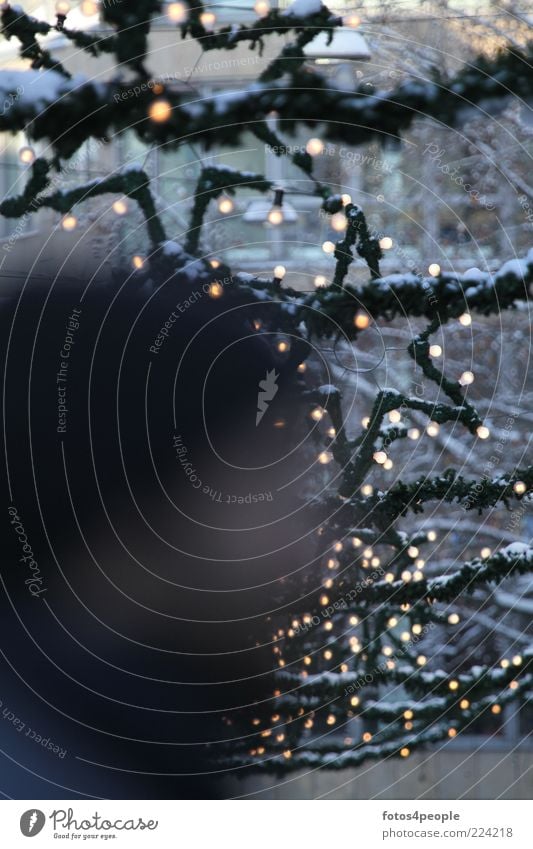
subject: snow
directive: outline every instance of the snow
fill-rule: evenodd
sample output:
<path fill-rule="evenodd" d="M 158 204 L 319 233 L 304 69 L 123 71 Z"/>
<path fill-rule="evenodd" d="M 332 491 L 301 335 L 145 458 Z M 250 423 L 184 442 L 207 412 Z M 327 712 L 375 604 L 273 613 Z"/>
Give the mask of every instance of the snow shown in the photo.
<path fill-rule="evenodd" d="M 331 384 L 327 384 L 319 387 L 317 392 L 323 395 L 331 395 L 339 393 L 339 389 L 335 386 Z"/>
<path fill-rule="evenodd" d="M 528 556 L 533 555 L 533 548 L 529 545 L 525 543 L 516 541 L 510 544 L 500 551 L 501 554 L 507 557 L 511 557 Z"/>
<path fill-rule="evenodd" d="M 305 18 L 320 13 L 323 7 L 321 0 L 294 0 L 287 9 L 281 13 L 286 16 Z"/>
<path fill-rule="evenodd" d="M 59 100 L 61 96 L 86 84 L 88 79 L 79 73 L 70 79 L 66 79 L 62 74 L 52 70 L 44 71 L 26 70 L 22 71 L 10 70 L 1 70 L 0 75 L 0 96 L 17 93 L 17 96 L 11 108 L 22 107 L 31 107 L 36 110 L 45 108 L 54 101 Z"/>
<path fill-rule="evenodd" d="M 168 240 L 162 244 L 162 249 L 164 254 L 168 256 L 179 256 L 183 254 L 183 248 L 176 242 Z"/>

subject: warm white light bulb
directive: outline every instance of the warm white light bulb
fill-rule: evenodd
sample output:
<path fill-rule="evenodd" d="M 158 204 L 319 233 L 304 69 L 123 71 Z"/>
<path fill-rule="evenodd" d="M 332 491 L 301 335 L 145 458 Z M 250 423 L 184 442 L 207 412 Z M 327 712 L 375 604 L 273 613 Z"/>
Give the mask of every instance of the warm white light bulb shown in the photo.
<path fill-rule="evenodd" d="M 257 0 L 254 6 L 254 11 L 259 17 L 263 17 L 267 15 L 270 11 L 270 4 L 265 0 Z"/>
<path fill-rule="evenodd" d="M 382 451 L 376 451 L 378 452 L 374 452 L 373 457 L 374 461 L 379 464 L 383 465 L 386 461 L 387 460 L 387 456 L 386 452 Z"/>
<path fill-rule="evenodd" d="M 228 214 L 232 212 L 234 208 L 234 204 L 230 197 L 223 196 L 219 199 L 218 204 L 218 210 L 223 214 Z"/>
<path fill-rule="evenodd" d="M 347 226 L 347 220 L 343 213 L 339 212 L 333 215 L 331 219 L 331 225 L 334 230 L 338 232 L 341 232 L 345 230 Z"/>
<path fill-rule="evenodd" d="M 341 195 L 341 199 L 344 206 L 345 206 L 352 202 L 352 200 L 351 195 L 350 195 L 346 193 Z"/>
<path fill-rule="evenodd" d="M 392 248 L 393 244 L 393 240 L 389 236 L 385 236 L 379 240 L 379 247 L 383 250 L 388 250 Z"/>
<path fill-rule="evenodd" d="M 469 371 L 464 371 L 461 375 L 459 379 L 459 383 L 463 386 L 467 386 L 473 383 L 475 378 L 473 372 Z"/>
<path fill-rule="evenodd" d="M 441 356 L 442 354 L 442 348 L 439 344 L 434 344 L 429 346 L 429 353 L 431 357 L 437 358 Z"/>
<path fill-rule="evenodd" d="M 72 231 L 77 228 L 78 221 L 76 217 L 72 213 L 64 216 L 61 222 L 62 229 L 68 232 Z"/>
<path fill-rule="evenodd" d="M 333 456 L 331 452 L 327 451 L 322 451 L 318 456 L 318 462 L 322 464 L 328 464 L 333 458 Z"/>
<path fill-rule="evenodd" d="M 209 286 L 208 293 L 210 298 L 217 299 L 223 296 L 223 287 L 221 283 L 215 281 Z"/>
<path fill-rule="evenodd" d="M 527 489 L 527 488 L 526 484 L 522 481 L 518 481 L 514 484 L 513 489 L 516 494 L 521 495 L 525 493 Z"/>
<path fill-rule="evenodd" d="M 183 23 L 187 19 L 188 13 L 187 7 L 183 3 L 179 2 L 173 2 L 168 5 L 166 11 L 168 17 L 171 22 L 176 23 Z"/>
<path fill-rule="evenodd" d="M 468 313 L 464 313 L 458 319 L 461 325 L 466 327 L 471 325 L 472 321 L 471 315 Z"/>
<path fill-rule="evenodd" d="M 325 276 L 321 275 L 317 275 L 314 279 L 314 283 L 315 287 L 320 288 L 324 288 L 327 284 L 327 279 Z"/>
<path fill-rule="evenodd" d="M 355 327 L 362 330 L 368 328 L 370 322 L 370 318 L 366 313 L 362 312 L 358 312 L 354 318 L 354 323 Z"/>
<path fill-rule="evenodd" d="M 216 16 L 213 12 L 209 11 L 204 11 L 200 16 L 200 21 L 202 25 L 203 25 L 205 29 L 211 29 L 214 25 L 216 21 Z"/>
<path fill-rule="evenodd" d="M 128 207 L 127 202 L 123 199 L 118 199 L 113 203 L 112 208 L 115 213 L 116 214 L 121 216 L 125 215 L 128 211 Z"/>
<path fill-rule="evenodd" d="M 410 428 L 408 431 L 408 438 L 415 440 L 419 438 L 420 436 L 420 430 L 417 428 Z"/>
<path fill-rule="evenodd" d="M 480 439 L 486 439 L 490 436 L 490 432 L 488 428 L 484 425 L 480 425 L 477 429 L 476 431 L 477 435 Z"/>
<path fill-rule="evenodd" d="M 286 268 L 282 265 L 277 265 L 274 269 L 274 277 L 277 278 L 281 280 L 283 279 L 286 273 Z"/>
<path fill-rule="evenodd" d="M 56 14 L 66 16 L 71 8 L 69 0 L 58 0 L 55 5 Z"/>
<path fill-rule="evenodd" d="M 135 269 L 139 270 L 144 266 L 145 260 L 139 255 L 135 255 L 132 259 L 132 263 Z"/>
<path fill-rule="evenodd" d="M 28 146 L 24 146 L 19 151 L 19 158 L 22 163 L 27 164 L 31 164 L 35 161 L 36 157 L 34 149 Z"/>
<path fill-rule="evenodd" d="M 322 245 L 322 250 L 327 254 L 333 254 L 335 251 L 335 244 L 327 239 Z"/>
<path fill-rule="evenodd" d="M 93 0 L 84 0 L 81 4 L 81 13 L 87 17 L 91 17 L 96 15 L 99 11 L 99 7 L 98 3 Z"/>
<path fill-rule="evenodd" d="M 270 210 L 267 217 L 268 222 L 272 225 L 277 226 L 281 224 L 284 220 L 284 216 L 281 207 L 273 206 Z"/>
<path fill-rule="evenodd" d="M 434 437 L 438 435 L 440 428 L 439 424 L 435 422 L 432 422 L 427 426 L 426 430 L 429 436 Z"/>
<path fill-rule="evenodd" d="M 314 156 L 320 155 L 324 149 L 324 143 L 320 139 L 316 138 L 310 138 L 306 145 L 306 151 L 309 155 Z"/>
<path fill-rule="evenodd" d="M 437 263 L 433 263 L 428 266 L 428 271 L 430 275 L 436 277 L 440 274 L 441 268 L 439 264 Z"/>

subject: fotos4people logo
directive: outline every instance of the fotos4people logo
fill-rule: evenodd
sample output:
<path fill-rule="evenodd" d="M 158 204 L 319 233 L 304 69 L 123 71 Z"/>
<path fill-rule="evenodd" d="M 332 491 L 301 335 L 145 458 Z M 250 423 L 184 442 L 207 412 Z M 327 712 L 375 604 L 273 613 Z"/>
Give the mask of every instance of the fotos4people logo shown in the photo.
<path fill-rule="evenodd" d="M 37 809 L 30 809 L 22 814 L 20 821 L 20 828 L 23 835 L 27 837 L 33 837 L 40 833 L 45 824 L 46 818 L 44 813 Z"/>

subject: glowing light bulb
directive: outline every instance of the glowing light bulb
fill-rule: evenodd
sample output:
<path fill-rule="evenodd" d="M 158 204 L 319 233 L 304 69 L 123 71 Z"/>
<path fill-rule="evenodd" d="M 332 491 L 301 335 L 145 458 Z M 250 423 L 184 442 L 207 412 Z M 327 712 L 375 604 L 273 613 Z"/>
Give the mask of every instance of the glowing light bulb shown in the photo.
<path fill-rule="evenodd" d="M 125 199 L 118 199 L 113 203 L 112 208 L 115 213 L 120 216 L 127 214 L 128 210 L 128 205 Z"/>
<path fill-rule="evenodd" d="M 391 410 L 388 415 L 390 422 L 395 423 L 399 423 L 401 420 L 401 415 L 399 411 L 397 410 Z"/>
<path fill-rule="evenodd" d="M 316 138 L 311 138 L 306 145 L 306 151 L 309 155 L 314 156 L 320 155 L 324 149 L 324 143 L 320 139 Z"/>
<path fill-rule="evenodd" d="M 283 222 L 284 218 L 283 212 L 281 208 L 277 206 L 273 206 L 270 210 L 267 216 L 267 219 L 270 224 L 274 226 L 279 226 Z"/>
<path fill-rule="evenodd" d="M 322 250 L 327 254 L 333 254 L 335 251 L 335 245 L 332 241 L 327 240 L 323 242 L 322 246 Z"/>
<path fill-rule="evenodd" d="M 324 651 L 323 655 L 326 660 L 331 660 L 333 656 L 331 650 L 327 650 L 325 651 Z"/>
<path fill-rule="evenodd" d="M 361 539 L 357 537 L 353 537 L 352 539 L 352 543 L 353 547 L 359 547 L 362 545 L 362 541 Z M 356 617 L 351 617 L 354 618 L 358 618 Z M 356 623 L 351 623 L 354 624 L 358 624 Z"/>
<path fill-rule="evenodd" d="M 209 287 L 208 292 L 210 298 L 217 299 L 222 297 L 224 291 L 221 283 L 217 282 L 213 282 Z"/>
<path fill-rule="evenodd" d="M 232 212 L 234 208 L 234 203 L 231 198 L 223 196 L 219 199 L 218 204 L 218 210 L 223 214 L 228 214 Z"/>
<path fill-rule="evenodd" d="M 437 422 L 431 422 L 426 428 L 427 433 L 431 437 L 435 437 L 438 435 L 440 428 Z"/>
<path fill-rule="evenodd" d="M 338 232 L 344 231 L 347 226 L 347 222 L 346 218 L 343 213 L 339 212 L 333 215 L 331 219 L 331 225 L 334 230 Z"/>
<path fill-rule="evenodd" d="M 329 621 L 327 621 L 324 625 L 324 629 L 327 631 L 331 631 L 333 628 L 333 623 Z"/>
<path fill-rule="evenodd" d="M 353 615 L 354 616 L 351 616 L 349 621 L 352 626 L 356 626 L 359 622 L 359 618 L 357 616 Z"/>
<path fill-rule="evenodd" d="M 317 275 L 314 279 L 314 283 L 315 287 L 320 288 L 327 286 L 327 280 L 325 276 L 321 275 Z"/>
<path fill-rule="evenodd" d="M 437 538 L 437 534 L 434 530 L 430 530 L 427 534 L 427 539 L 430 541 L 435 541 Z"/>
<path fill-rule="evenodd" d="M 480 554 L 481 558 L 485 559 L 491 556 L 492 551 L 489 547 L 485 547 L 481 549 Z"/>
<path fill-rule="evenodd" d="M 55 5 L 55 10 L 57 15 L 66 16 L 70 10 L 71 6 L 68 0 L 58 0 Z"/>
<path fill-rule="evenodd" d="M 477 435 L 480 439 L 486 439 L 490 436 L 490 432 L 488 428 L 486 426 L 482 425 L 478 427 L 476 431 Z"/>
<path fill-rule="evenodd" d="M 453 691 L 457 690 L 459 686 L 459 682 L 456 680 L 454 679 L 449 682 L 449 689 Z"/>
<path fill-rule="evenodd" d="M 353 707 L 357 707 L 359 705 L 360 701 L 358 697 L 357 696 L 354 696 L 350 698 L 350 703 Z"/>
<path fill-rule="evenodd" d="M 318 456 L 318 462 L 324 465 L 330 463 L 333 458 L 333 456 L 331 452 L 327 451 L 322 451 Z"/>
<path fill-rule="evenodd" d="M 429 353 L 431 357 L 436 358 L 440 357 L 442 354 L 442 348 L 439 344 L 434 344 L 429 346 Z"/>
<path fill-rule="evenodd" d="M 305 372 L 307 368 L 306 363 L 300 363 L 297 368 L 297 371 L 300 373 L 305 373 Z"/>
<path fill-rule="evenodd" d="M 500 705 L 498 704 L 494 704 L 491 708 L 491 712 L 496 715 L 498 715 L 500 714 L 502 709 Z"/>
<path fill-rule="evenodd" d="M 431 276 L 436 277 L 440 274 L 441 270 L 441 266 L 437 263 L 433 263 L 428 266 L 428 271 Z"/>
<path fill-rule="evenodd" d="M 328 716 L 326 721 L 328 725 L 333 725 L 336 723 L 336 719 L 334 715 L 330 714 Z"/>
<path fill-rule="evenodd" d="M 139 270 L 143 267 L 145 262 L 144 258 L 139 255 L 135 255 L 132 259 L 132 264 L 135 269 Z"/>
<path fill-rule="evenodd" d="M 64 216 L 61 222 L 61 226 L 64 231 L 70 232 L 77 228 L 78 220 L 73 214 L 69 214 Z"/>
<path fill-rule="evenodd" d="M 362 426 L 366 429 L 369 426 L 370 422 L 370 417 L 364 417 L 361 421 Z"/>
<path fill-rule="evenodd" d="M 465 386 L 471 385 L 473 383 L 475 378 L 473 372 L 470 371 L 466 371 L 461 374 L 459 381 L 460 385 Z"/>
<path fill-rule="evenodd" d="M 371 496 L 373 493 L 373 489 L 372 485 L 368 484 L 366 484 L 361 487 L 361 491 L 363 495 L 367 496 Z"/>
<path fill-rule="evenodd" d="M 169 101 L 165 99 L 158 99 L 151 104 L 148 112 L 150 119 L 156 123 L 165 123 L 171 118 L 172 112 L 172 107 Z"/>
<path fill-rule="evenodd" d="M 394 574 L 389 572 L 390 573 L 386 573 L 385 577 L 385 581 L 388 583 L 390 583 L 394 582 Z"/>
<path fill-rule="evenodd" d="M 311 411 L 310 416 L 314 421 L 320 421 L 323 417 L 325 413 L 325 411 L 320 407 L 316 407 Z"/>
<path fill-rule="evenodd" d="M 393 245 L 393 241 L 390 237 L 386 236 L 379 240 L 379 247 L 383 250 L 387 250 L 391 249 Z"/>
<path fill-rule="evenodd" d="M 413 634 L 418 635 L 422 633 L 422 625 L 418 623 L 417 623 L 413 625 L 412 630 Z"/>
<path fill-rule="evenodd" d="M 512 664 L 516 666 L 520 666 L 522 663 L 522 657 L 519 655 L 515 655 L 512 659 Z"/>
<path fill-rule="evenodd" d="M 278 342 L 277 346 L 277 350 L 282 353 L 285 353 L 290 350 L 290 344 L 286 341 L 282 340 Z"/>
<path fill-rule="evenodd" d="M 168 17 L 171 22 L 176 23 L 183 23 L 187 19 L 188 15 L 188 11 L 186 7 L 183 3 L 179 2 L 173 2 L 168 5 L 166 11 Z"/>
<path fill-rule="evenodd" d="M 381 465 L 385 463 L 387 459 L 387 455 L 386 452 L 382 451 L 378 451 L 373 454 L 373 458 L 376 463 L 381 464 Z"/>
<path fill-rule="evenodd" d="M 416 661 L 419 666 L 423 666 L 426 664 L 427 660 L 425 656 L 424 655 L 420 655 L 417 657 L 417 661 Z"/>
<path fill-rule="evenodd" d="M 453 613 L 448 616 L 448 622 L 451 624 L 458 624 L 460 620 L 460 618 L 458 614 L 457 613 Z"/>
<path fill-rule="evenodd" d="M 461 325 L 466 327 L 471 325 L 472 321 L 472 316 L 468 313 L 464 313 L 458 319 Z"/>
<path fill-rule="evenodd" d="M 401 577 L 403 581 L 407 583 L 411 581 L 412 579 L 412 574 L 408 570 L 404 570 L 401 574 Z"/>
<path fill-rule="evenodd" d="M 387 459 L 383 465 L 383 468 L 388 471 L 392 469 L 394 464 L 393 465 L 393 461 L 389 458 L 387 458 Z"/>
<path fill-rule="evenodd" d="M 452 727 L 448 729 L 448 735 L 450 738 L 454 738 L 457 734 L 457 730 L 454 728 Z"/>
<path fill-rule="evenodd" d="M 277 265 L 274 269 L 274 277 L 280 280 L 282 280 L 285 276 L 286 272 L 286 268 L 282 265 Z"/>
<path fill-rule="evenodd" d="M 333 439 L 336 435 L 336 431 L 334 427 L 329 427 L 326 432 L 329 437 Z"/>
<path fill-rule="evenodd" d="M 361 22 L 360 17 L 355 14 L 351 14 L 344 17 L 342 22 L 344 26 L 352 28 L 356 28 L 360 26 Z"/>
<path fill-rule="evenodd" d="M 420 430 L 417 428 L 412 428 L 408 430 L 408 438 L 415 440 L 419 438 L 420 436 Z"/>
<path fill-rule="evenodd" d="M 209 259 L 209 265 L 212 267 L 210 268 L 216 269 L 220 267 L 221 263 L 218 259 L 211 259 L 210 261 Z"/>
<path fill-rule="evenodd" d="M 407 747 L 403 747 L 400 751 L 400 756 L 403 758 L 407 758 L 410 754 L 410 749 Z"/>
<path fill-rule="evenodd" d="M 526 484 L 522 481 L 518 481 L 514 483 L 513 489 L 516 494 L 521 495 L 525 493 L 527 489 L 527 488 Z"/>
<path fill-rule="evenodd" d="M 345 206 L 351 203 L 352 201 L 351 195 L 347 194 L 342 194 L 341 197 L 342 202 L 344 206 Z"/>
<path fill-rule="evenodd" d="M 98 3 L 93 0 L 83 0 L 81 6 L 81 10 L 82 14 L 88 17 L 92 17 L 98 13 L 99 9 Z"/>
<path fill-rule="evenodd" d="M 414 716 L 413 711 L 409 709 L 409 710 L 404 711 L 403 715 L 404 719 L 408 720 L 412 720 Z"/>
<path fill-rule="evenodd" d="M 416 558 L 417 557 L 419 553 L 419 549 L 415 546 L 410 546 L 407 550 L 408 555 L 412 558 Z"/>
<path fill-rule="evenodd" d="M 363 732 L 362 738 L 364 742 L 370 742 L 372 738 L 372 734 L 369 732 L 365 732 L 364 734 Z"/>
<path fill-rule="evenodd" d="M 470 706 L 470 703 L 468 699 L 462 699 L 460 703 L 460 708 L 464 710 L 469 708 L 468 707 Z"/>
<path fill-rule="evenodd" d="M 19 160 L 24 164 L 31 164 L 36 160 L 36 155 L 32 147 L 27 146 L 23 146 L 19 151 Z"/>
<path fill-rule="evenodd" d="M 270 11 L 270 4 L 265 0 L 257 0 L 254 6 L 254 10 L 259 17 L 263 17 L 267 15 Z"/>
<path fill-rule="evenodd" d="M 204 28 L 209 30 L 213 27 L 216 21 L 216 14 L 210 11 L 204 11 L 200 16 L 200 21 Z"/>
<path fill-rule="evenodd" d="M 354 318 L 354 324 L 356 328 L 362 330 L 368 328 L 370 324 L 370 318 L 366 313 L 359 311 Z"/>

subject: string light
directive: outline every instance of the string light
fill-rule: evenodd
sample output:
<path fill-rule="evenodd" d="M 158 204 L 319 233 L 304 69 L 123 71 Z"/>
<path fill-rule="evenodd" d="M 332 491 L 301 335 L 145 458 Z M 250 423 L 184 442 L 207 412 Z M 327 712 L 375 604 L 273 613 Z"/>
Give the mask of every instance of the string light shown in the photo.
<path fill-rule="evenodd" d="M 490 432 L 488 428 L 484 425 L 480 425 L 476 430 L 477 436 L 481 439 L 485 440 L 486 439 L 490 436 Z"/>
<path fill-rule="evenodd" d="M 127 214 L 128 210 L 128 205 L 125 199 L 118 199 L 112 204 L 112 208 L 115 213 L 120 216 Z"/>
<path fill-rule="evenodd" d="M 428 266 L 428 271 L 431 276 L 436 277 L 440 274 L 441 270 L 441 266 L 437 263 L 433 263 Z"/>
<path fill-rule="evenodd" d="M 392 469 L 393 467 L 393 461 L 389 458 L 387 458 L 387 459 L 383 465 L 383 468 L 388 471 Z"/>
<path fill-rule="evenodd" d="M 434 530 L 430 530 L 427 534 L 427 538 L 428 540 L 433 542 L 434 541 L 437 539 L 437 534 Z"/>
<path fill-rule="evenodd" d="M 388 250 L 392 248 L 393 246 L 393 241 L 389 236 L 385 236 L 379 240 L 379 247 L 383 250 Z"/>
<path fill-rule="evenodd" d="M 458 624 L 460 620 L 460 618 L 458 614 L 457 613 L 453 613 L 448 616 L 448 622 L 453 625 Z"/>
<path fill-rule="evenodd" d="M 314 279 L 314 283 L 315 287 L 320 288 L 327 286 L 327 280 L 325 276 L 321 275 L 317 275 Z"/>
<path fill-rule="evenodd" d="M 500 666 L 505 669 L 506 668 L 508 668 L 510 664 L 509 660 L 505 659 L 502 659 L 500 663 Z"/>
<path fill-rule="evenodd" d="M 184 23 L 188 16 L 188 11 L 186 7 L 183 3 L 179 2 L 173 2 L 168 5 L 166 11 L 168 18 L 174 23 Z"/>
<path fill-rule="evenodd" d="M 333 714 L 329 714 L 331 715 L 328 715 L 326 722 L 329 725 L 333 725 L 336 723 L 336 719 L 334 715 Z"/>
<path fill-rule="evenodd" d="M 286 272 L 286 268 L 282 265 L 277 265 L 274 269 L 274 278 L 277 280 L 282 281 L 285 276 Z"/>
<path fill-rule="evenodd" d="M 399 411 L 397 410 L 393 410 L 389 412 L 388 416 L 391 423 L 399 423 L 401 420 L 401 415 Z"/>
<path fill-rule="evenodd" d="M 453 679 L 449 682 L 449 689 L 453 691 L 457 690 L 459 686 L 459 682 L 457 680 Z"/>
<path fill-rule="evenodd" d="M 460 702 L 460 708 L 464 710 L 468 708 L 470 705 L 470 703 L 468 699 L 462 699 Z"/>
<path fill-rule="evenodd" d="M 324 143 L 320 139 L 316 138 L 311 138 L 306 145 L 306 152 L 311 156 L 316 156 L 322 154 L 324 147 Z"/>
<path fill-rule="evenodd" d="M 165 123 L 171 118 L 172 112 L 172 107 L 169 101 L 165 99 L 157 99 L 150 105 L 148 114 L 149 114 L 150 119 L 156 123 Z"/>
<path fill-rule="evenodd" d="M 270 4 L 265 0 L 257 0 L 254 6 L 254 10 L 259 17 L 263 17 L 267 15 L 270 11 Z"/>
<path fill-rule="evenodd" d="M 412 578 L 411 572 L 407 570 L 404 570 L 401 574 L 401 579 L 406 583 L 410 582 Z"/>
<path fill-rule="evenodd" d="M 63 217 L 61 222 L 61 226 L 64 231 L 70 232 L 77 228 L 78 220 L 73 214 L 68 214 Z"/>
<path fill-rule="evenodd" d="M 323 242 L 322 246 L 322 250 L 327 254 L 333 254 L 335 251 L 335 244 L 329 240 L 327 240 Z"/>
<path fill-rule="evenodd" d="M 480 554 L 481 558 L 485 559 L 491 556 L 492 550 L 488 547 L 483 547 L 480 552 Z"/>
<path fill-rule="evenodd" d="M 416 661 L 419 666 L 423 666 L 426 664 L 427 660 L 425 656 L 423 655 L 419 655 Z"/>
<path fill-rule="evenodd" d="M 331 660 L 333 655 L 331 651 L 332 650 L 325 650 L 323 654 L 325 659 L 327 660 Z"/>
<path fill-rule="evenodd" d="M 132 259 L 132 263 L 133 267 L 137 270 L 139 270 L 143 268 L 145 262 L 144 258 L 139 255 L 135 255 Z"/>
<path fill-rule="evenodd" d="M 415 546 L 409 546 L 407 550 L 408 555 L 413 559 L 417 557 L 419 553 L 419 549 Z"/>
<path fill-rule="evenodd" d="M 354 324 L 356 328 L 362 330 L 368 328 L 370 323 L 370 319 L 368 315 L 364 312 L 358 311 L 354 318 Z"/>
<path fill-rule="evenodd" d="M 519 683 L 516 681 L 511 681 L 509 685 L 509 689 L 514 690 L 518 688 L 519 687 Z"/>
<path fill-rule="evenodd" d="M 496 715 L 498 715 L 500 714 L 502 709 L 500 705 L 498 704 L 494 704 L 491 708 L 491 712 Z"/>
<path fill-rule="evenodd" d="M 63 17 L 67 15 L 71 8 L 70 2 L 67 0 L 58 0 L 55 5 L 55 10 L 57 15 Z"/>
<path fill-rule="evenodd" d="M 373 489 L 372 485 L 368 484 L 366 484 L 361 487 L 361 491 L 363 495 L 367 496 L 371 496 L 373 493 Z"/>
<path fill-rule="evenodd" d="M 274 226 L 278 226 L 283 222 L 284 218 L 283 210 L 282 209 L 284 193 L 282 189 L 275 189 L 273 204 L 267 216 L 267 221 Z"/>
<path fill-rule="evenodd" d="M 472 316 L 468 313 L 463 313 L 458 319 L 461 325 L 466 327 L 471 325 L 472 321 Z"/>
<path fill-rule="evenodd" d="M 431 357 L 436 358 L 440 357 L 442 354 L 442 348 L 439 344 L 434 344 L 429 346 L 429 353 Z"/>
<path fill-rule="evenodd" d="M 33 164 L 36 158 L 35 152 L 32 147 L 27 146 L 23 146 L 19 151 L 19 160 L 24 164 Z"/>
<path fill-rule="evenodd" d="M 307 368 L 306 363 L 300 363 L 297 368 L 297 371 L 300 373 L 305 373 L 305 372 Z"/>
<path fill-rule="evenodd" d="M 334 427 L 329 427 L 327 430 L 327 434 L 330 438 L 334 439 L 336 435 L 336 431 Z"/>
<path fill-rule="evenodd" d="M 358 697 L 356 696 L 352 696 L 350 700 L 350 702 L 351 706 L 356 707 L 359 705 L 360 701 Z"/>
<path fill-rule="evenodd" d="M 516 494 L 521 495 L 525 493 L 527 489 L 527 488 L 526 484 L 522 481 L 518 481 L 513 485 L 513 489 Z"/>
<path fill-rule="evenodd" d="M 373 458 L 376 463 L 381 464 L 381 465 L 385 463 L 387 459 L 387 454 L 383 451 L 378 451 L 373 454 Z"/>
<path fill-rule="evenodd" d="M 277 346 L 277 350 L 281 353 L 285 353 L 290 350 L 290 344 L 286 341 L 282 340 L 278 342 Z"/>
<path fill-rule="evenodd" d="M 209 297 L 216 299 L 222 297 L 223 293 L 223 287 L 221 283 L 217 282 L 214 282 L 210 284 L 208 291 Z"/>
<path fill-rule="evenodd" d="M 413 625 L 412 630 L 413 634 L 418 635 L 422 633 L 422 625 L 418 623 L 417 623 Z"/>
<path fill-rule="evenodd" d="M 201 14 L 199 19 L 204 28 L 209 30 L 213 27 L 216 21 L 216 15 L 211 11 L 206 11 Z"/>
<path fill-rule="evenodd" d="M 320 421 L 323 417 L 325 413 L 325 411 L 320 407 L 316 407 L 311 411 L 310 416 L 314 421 Z"/>
<path fill-rule="evenodd" d="M 408 430 L 408 438 L 412 439 L 413 440 L 417 440 L 420 436 L 420 430 L 417 428 L 412 428 Z"/>
<path fill-rule="evenodd" d="M 92 17 L 98 13 L 99 9 L 98 3 L 94 2 L 94 0 L 83 0 L 81 7 L 82 14 L 88 17 Z"/>
<path fill-rule="evenodd" d="M 222 196 L 218 201 L 218 210 L 223 214 L 228 214 L 232 212 L 234 208 L 234 203 L 231 198 L 226 196 Z"/>
<path fill-rule="evenodd" d="M 361 22 L 360 17 L 355 14 L 351 14 L 343 17 L 342 22 L 344 26 L 351 28 L 356 28 L 360 26 Z"/>
<path fill-rule="evenodd" d="M 318 456 L 318 462 L 324 465 L 329 463 L 332 461 L 333 457 L 332 453 L 328 451 L 322 451 Z"/>
<path fill-rule="evenodd" d="M 372 738 L 372 734 L 369 732 L 365 732 L 364 734 L 363 732 L 362 738 L 364 742 L 370 742 Z"/>
<path fill-rule="evenodd" d="M 426 428 L 427 434 L 431 437 L 435 437 L 438 435 L 440 428 L 439 424 L 435 422 L 430 422 L 430 423 Z"/>
<path fill-rule="evenodd" d="M 349 621 L 352 626 L 356 626 L 359 622 L 359 620 L 357 616 L 353 615 L 354 616 L 351 616 Z"/>
<path fill-rule="evenodd" d="M 516 666 L 520 666 L 522 663 L 522 657 L 519 655 L 515 655 L 512 659 L 512 664 Z"/>
<path fill-rule="evenodd" d="M 351 203 L 352 201 L 351 195 L 347 194 L 342 194 L 341 196 L 341 200 L 344 206 L 345 206 Z"/>
<path fill-rule="evenodd" d="M 450 738 L 454 738 L 457 734 L 457 730 L 454 728 L 452 727 L 448 729 L 448 735 Z"/>
<path fill-rule="evenodd" d="M 408 757 L 410 753 L 410 749 L 407 747 L 403 747 L 400 751 L 400 756 L 404 758 L 406 758 Z"/>
<path fill-rule="evenodd" d="M 471 385 L 473 383 L 475 378 L 473 372 L 470 371 L 466 371 L 461 374 L 459 381 L 460 385 L 465 386 Z"/>
<path fill-rule="evenodd" d="M 346 218 L 344 214 L 340 212 L 333 214 L 331 221 L 331 225 L 334 230 L 338 232 L 341 232 L 345 230 L 347 226 L 347 222 Z"/>

